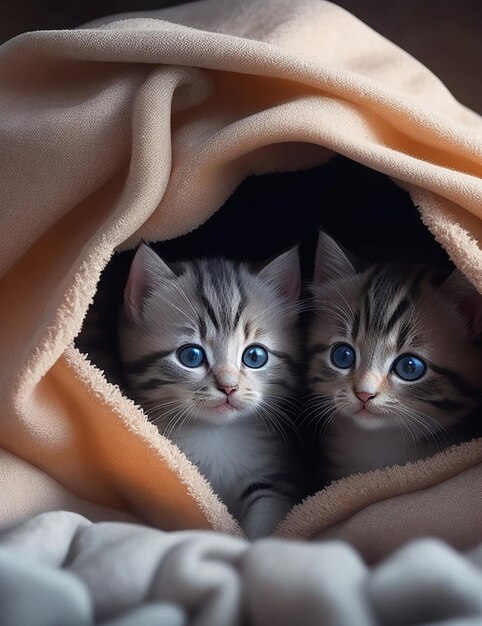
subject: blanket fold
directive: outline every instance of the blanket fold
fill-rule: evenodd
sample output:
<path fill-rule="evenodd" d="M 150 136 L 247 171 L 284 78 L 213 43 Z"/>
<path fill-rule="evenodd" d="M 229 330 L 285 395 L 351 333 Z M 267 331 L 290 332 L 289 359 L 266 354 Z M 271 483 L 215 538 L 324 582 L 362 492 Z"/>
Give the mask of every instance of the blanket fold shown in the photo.
<path fill-rule="evenodd" d="M 134 516 L 162 529 L 210 528 L 240 535 L 240 528 L 205 480 L 174 445 L 161 436 L 141 411 L 73 346 L 103 270 L 114 253 L 134 247 L 142 240 L 159 241 L 183 235 L 207 221 L 249 174 L 301 170 L 324 163 L 338 153 L 391 177 L 411 195 L 423 221 L 456 264 L 482 293 L 481 118 L 461 105 L 425 67 L 340 8 L 322 0 L 303 0 L 295 5 L 287 0 L 207 0 L 144 14 L 114 17 L 71 31 L 49 31 L 23 34 L 0 48 L 0 165 L 3 183 L 0 189 L 0 291 L 2 295 L 0 334 L 1 449 L 30 471 L 0 472 L 0 519 L 10 521 L 52 507 L 47 491 L 62 489 L 62 506 L 73 510 L 92 502 L 92 515 Z M 278 534 L 291 537 L 342 536 L 355 543 L 369 559 L 379 558 L 406 539 L 432 531 L 462 549 L 480 540 L 482 499 L 479 487 L 482 445 L 479 439 L 446 451 L 427 461 L 341 481 L 297 507 L 280 526 Z M 49 477 L 37 493 L 29 476 Z M 25 504 L 7 505 L 19 490 L 25 494 Z M 388 519 L 394 532 L 377 535 Z M 464 514 L 457 517 L 463 499 Z"/>
<path fill-rule="evenodd" d="M 51 626 L 58 624 L 127 626 L 167 624 L 171 626 L 194 624 L 201 626 L 234 626 L 247 623 L 259 626 L 302 624 L 308 626 L 327 623 L 342 626 L 388 626 L 478 624 L 482 618 L 482 548 L 466 553 L 457 552 L 443 542 L 427 539 L 412 541 L 373 567 L 367 566 L 353 547 L 342 541 L 304 543 L 271 539 L 249 543 L 245 540 L 207 532 L 191 531 L 166 533 L 135 524 L 107 523 L 93 524 L 79 514 L 49 511 L 0 534 L 0 620 L 3 626 Z M 25 603 L 24 592 L 28 586 L 30 600 Z"/>

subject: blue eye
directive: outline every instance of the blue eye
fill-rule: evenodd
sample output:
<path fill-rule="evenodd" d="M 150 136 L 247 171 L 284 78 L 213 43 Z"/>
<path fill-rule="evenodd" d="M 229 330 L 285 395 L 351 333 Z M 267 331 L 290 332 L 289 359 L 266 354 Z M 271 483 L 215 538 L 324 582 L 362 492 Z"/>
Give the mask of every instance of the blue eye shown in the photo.
<path fill-rule="evenodd" d="M 347 369 L 353 366 L 355 362 L 355 351 L 350 345 L 346 344 L 338 344 L 333 347 L 331 354 L 331 360 L 332 364 L 341 369 Z"/>
<path fill-rule="evenodd" d="M 185 366 L 191 368 L 195 368 L 199 367 L 204 364 L 206 360 L 206 356 L 204 350 L 200 346 L 194 345 L 190 345 L 182 347 L 178 350 L 177 354 L 178 360 Z"/>
<path fill-rule="evenodd" d="M 242 361 L 246 366 L 250 368 L 257 369 L 263 367 L 267 363 L 268 359 L 268 351 L 263 347 L 259 345 L 252 345 L 244 350 L 242 357 Z"/>
<path fill-rule="evenodd" d="M 426 363 L 418 357 L 412 354 L 408 354 L 398 357 L 393 364 L 392 369 L 396 374 L 397 376 L 406 381 L 415 381 L 423 377 L 427 370 Z"/>

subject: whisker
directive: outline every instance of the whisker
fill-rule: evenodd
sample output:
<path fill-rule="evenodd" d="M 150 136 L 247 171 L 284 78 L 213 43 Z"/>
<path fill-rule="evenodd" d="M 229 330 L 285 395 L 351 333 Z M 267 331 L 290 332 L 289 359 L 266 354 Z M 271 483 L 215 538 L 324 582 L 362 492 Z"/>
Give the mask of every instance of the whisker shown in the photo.
<path fill-rule="evenodd" d="M 270 424 L 276 429 L 280 436 L 285 446 L 289 448 L 289 443 L 286 434 L 283 430 L 278 423 L 277 419 L 273 417 L 266 407 L 262 405 L 257 407 L 260 415 L 263 414 L 267 419 L 269 424 Z"/>
<path fill-rule="evenodd" d="M 273 412 L 274 415 L 270 415 L 273 419 L 277 419 L 284 425 L 289 428 L 295 433 L 298 438 L 300 438 L 300 434 L 298 429 L 296 425 L 292 419 L 283 411 L 275 405 L 270 404 L 265 401 L 261 404 L 261 408 L 265 407 Z"/>

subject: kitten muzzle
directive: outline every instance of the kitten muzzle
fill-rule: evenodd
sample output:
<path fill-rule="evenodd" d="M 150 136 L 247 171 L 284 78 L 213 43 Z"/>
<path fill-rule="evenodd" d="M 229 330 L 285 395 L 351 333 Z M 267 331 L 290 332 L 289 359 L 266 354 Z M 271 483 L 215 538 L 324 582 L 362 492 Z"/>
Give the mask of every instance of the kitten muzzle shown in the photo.
<path fill-rule="evenodd" d="M 217 386 L 217 389 L 223 392 L 227 395 L 225 396 L 229 396 L 239 389 L 239 385 L 235 385 L 237 386 Z"/>
<path fill-rule="evenodd" d="M 368 392 L 360 391 L 354 391 L 354 394 L 365 406 L 368 401 L 376 396 L 376 394 Z"/>

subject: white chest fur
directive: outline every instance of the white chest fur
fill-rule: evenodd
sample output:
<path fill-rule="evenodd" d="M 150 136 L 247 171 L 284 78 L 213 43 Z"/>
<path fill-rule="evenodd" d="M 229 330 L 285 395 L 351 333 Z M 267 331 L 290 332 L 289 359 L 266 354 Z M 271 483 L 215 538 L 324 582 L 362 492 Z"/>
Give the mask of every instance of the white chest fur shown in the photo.
<path fill-rule="evenodd" d="M 197 465 L 200 471 L 209 481 L 215 491 L 234 513 L 240 496 L 243 489 L 252 482 L 261 481 L 266 474 L 273 473 L 280 470 L 284 463 L 282 442 L 277 440 L 277 435 L 256 422 L 243 420 L 243 422 L 218 426 L 198 423 L 192 426 L 186 425 L 175 442 L 191 461 Z"/>

